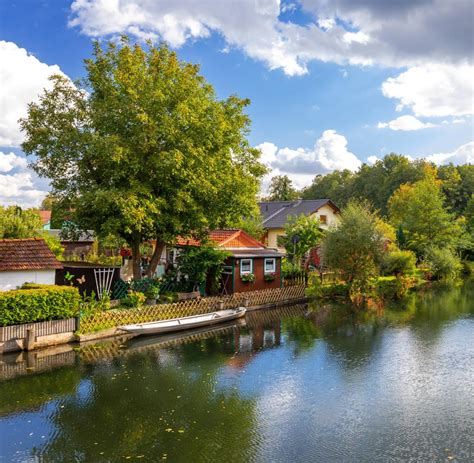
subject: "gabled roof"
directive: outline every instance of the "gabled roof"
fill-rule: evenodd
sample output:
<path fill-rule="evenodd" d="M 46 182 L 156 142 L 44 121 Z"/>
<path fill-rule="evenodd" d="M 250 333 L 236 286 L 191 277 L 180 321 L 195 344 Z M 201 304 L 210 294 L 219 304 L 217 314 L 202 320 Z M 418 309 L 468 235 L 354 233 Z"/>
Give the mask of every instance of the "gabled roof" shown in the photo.
<path fill-rule="evenodd" d="M 238 229 L 224 229 L 222 230 L 214 230 L 209 232 L 208 237 L 210 241 L 214 242 L 218 247 L 226 249 L 233 248 L 265 248 L 265 246 L 242 230 Z M 179 237 L 177 241 L 177 246 L 201 246 L 201 241 L 197 239 Z"/>
<path fill-rule="evenodd" d="M 339 208 L 329 199 L 318 199 L 316 200 L 306 200 L 284 201 L 274 201 L 260 202 L 259 204 L 260 212 L 263 218 L 263 226 L 266 228 L 284 228 L 290 216 L 298 216 L 302 214 L 309 215 L 315 213 L 322 207 L 326 205 L 330 206 L 335 212 L 339 212 Z"/>
<path fill-rule="evenodd" d="M 39 238 L 33 238 L 31 239 L 4 239 L 0 240 L 0 271 L 35 270 L 50 270 L 63 268 L 61 264 L 56 258 L 44 240 Z"/>

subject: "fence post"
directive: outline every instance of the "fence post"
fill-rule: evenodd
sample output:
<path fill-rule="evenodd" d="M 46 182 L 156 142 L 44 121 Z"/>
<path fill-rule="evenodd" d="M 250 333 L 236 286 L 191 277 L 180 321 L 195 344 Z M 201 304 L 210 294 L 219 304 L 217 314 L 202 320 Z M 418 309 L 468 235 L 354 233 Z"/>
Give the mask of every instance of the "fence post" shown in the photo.
<path fill-rule="evenodd" d="M 35 339 L 35 330 L 32 328 L 28 328 L 26 334 L 26 350 L 29 351 L 34 349 Z"/>
<path fill-rule="evenodd" d="M 81 318 L 80 313 L 79 315 L 75 317 L 75 331 L 80 331 Z"/>

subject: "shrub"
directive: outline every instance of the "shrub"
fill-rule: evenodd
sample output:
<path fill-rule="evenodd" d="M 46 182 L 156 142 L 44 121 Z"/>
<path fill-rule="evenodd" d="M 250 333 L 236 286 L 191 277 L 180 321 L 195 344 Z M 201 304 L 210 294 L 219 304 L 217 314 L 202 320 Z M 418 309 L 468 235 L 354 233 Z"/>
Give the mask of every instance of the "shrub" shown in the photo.
<path fill-rule="evenodd" d="M 0 292 L 0 325 L 4 326 L 16 324 L 20 324 L 57 319 L 63 319 L 73 317 L 78 315 L 82 299 L 79 294 L 78 289 L 73 287 L 65 286 L 26 284 L 21 289 L 9 291 Z"/>
<path fill-rule="evenodd" d="M 436 248 L 434 247 L 429 249 L 426 255 L 426 260 L 431 270 L 432 276 L 434 279 L 443 280 L 451 280 L 458 277 L 462 268 L 461 260 L 448 248 Z"/>
<path fill-rule="evenodd" d="M 349 285 L 344 283 L 337 283 L 337 282 L 326 284 L 328 283 L 321 283 L 320 279 L 317 275 L 313 274 L 309 277 L 308 286 L 306 292 L 306 296 L 319 299 L 329 299 L 342 298 L 347 299 L 349 296 Z"/>
<path fill-rule="evenodd" d="M 133 308 L 134 308 L 138 307 L 144 303 L 146 299 L 145 295 L 141 292 L 130 290 L 127 295 L 126 297 L 121 300 L 121 304 L 126 307 Z"/>
<path fill-rule="evenodd" d="M 383 259 L 382 264 L 382 272 L 386 275 L 396 275 L 407 274 L 411 273 L 415 270 L 416 266 L 416 255 L 412 251 L 404 250 L 395 250 L 386 254 Z"/>
<path fill-rule="evenodd" d="M 399 299 L 403 297 L 408 293 L 409 289 L 415 286 L 416 278 L 407 277 L 399 276 L 398 277 L 392 276 L 387 276 L 383 277 L 379 277 L 374 280 L 374 295 L 379 298 L 386 300 Z"/>

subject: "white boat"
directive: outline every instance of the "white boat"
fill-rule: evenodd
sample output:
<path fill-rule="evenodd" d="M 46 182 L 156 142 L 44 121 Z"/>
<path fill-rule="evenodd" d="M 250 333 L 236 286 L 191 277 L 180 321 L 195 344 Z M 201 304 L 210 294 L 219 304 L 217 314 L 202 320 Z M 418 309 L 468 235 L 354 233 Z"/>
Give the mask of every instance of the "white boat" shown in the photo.
<path fill-rule="evenodd" d="M 155 334 L 179 331 L 191 329 L 221 323 L 240 318 L 245 316 L 246 309 L 242 306 L 237 308 L 224 310 L 203 314 L 185 317 L 145 323 L 139 324 L 134 324 L 118 327 L 119 329 L 135 335 L 148 334 Z"/>

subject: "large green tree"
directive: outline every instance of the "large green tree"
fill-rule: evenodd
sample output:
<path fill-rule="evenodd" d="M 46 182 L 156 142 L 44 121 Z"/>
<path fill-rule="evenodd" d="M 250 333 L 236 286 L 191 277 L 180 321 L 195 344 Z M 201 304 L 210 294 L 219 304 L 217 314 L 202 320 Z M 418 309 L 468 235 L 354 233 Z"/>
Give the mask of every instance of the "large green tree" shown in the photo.
<path fill-rule="evenodd" d="M 430 247 L 442 248 L 446 247 L 456 248 L 463 233 L 463 221 L 457 220 L 445 207 L 445 198 L 442 191 L 442 182 L 436 178 L 436 170 L 428 167 L 425 171 L 425 178 L 412 184 L 402 184 L 389 200 L 389 208 L 390 220 L 395 227 L 400 227 L 403 231 L 407 247 L 415 252 L 420 256 L 425 254 Z"/>
<path fill-rule="evenodd" d="M 340 207 L 344 207 L 350 200 L 352 193 L 352 184 L 356 174 L 346 169 L 344 170 L 337 170 L 331 173 L 324 175 L 318 174 L 313 180 L 312 184 L 304 189 L 302 190 L 302 199 L 316 199 L 327 198 L 331 200 Z"/>
<path fill-rule="evenodd" d="M 366 294 L 370 278 L 378 274 L 386 248 L 387 236 L 387 228 L 375 212 L 366 204 L 352 201 L 342 210 L 338 227 L 327 231 L 322 243 L 323 264 L 339 273 L 344 280 L 349 284 L 352 293 Z"/>
<path fill-rule="evenodd" d="M 105 50 L 96 42 L 92 58 L 85 60 L 86 78 L 75 84 L 60 76 L 53 76 L 53 90 L 43 92 L 39 102 L 30 104 L 27 117 L 20 122 L 26 138 L 21 148 L 29 155 L 35 155 L 31 165 L 39 175 L 50 179 L 55 198 L 68 204 L 68 208 L 74 212 L 73 220 L 84 229 L 94 229 L 99 236 L 113 234 L 126 240 L 133 249 L 135 279 L 140 277 L 140 243 L 147 238 L 157 242 L 149 271 L 154 272 L 165 243 L 173 241 L 177 235 L 202 235 L 206 229 L 225 226 L 254 211 L 260 178 L 266 170 L 259 162 L 259 151 L 250 147 L 247 138 L 250 121 L 244 110 L 250 101 L 233 96 L 220 101 L 209 83 L 200 75 L 198 66 L 183 62 L 166 45 L 141 47 L 130 45 L 125 37 L 120 44 L 109 43 Z"/>

